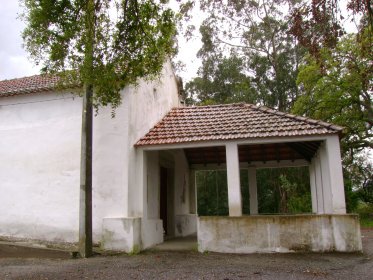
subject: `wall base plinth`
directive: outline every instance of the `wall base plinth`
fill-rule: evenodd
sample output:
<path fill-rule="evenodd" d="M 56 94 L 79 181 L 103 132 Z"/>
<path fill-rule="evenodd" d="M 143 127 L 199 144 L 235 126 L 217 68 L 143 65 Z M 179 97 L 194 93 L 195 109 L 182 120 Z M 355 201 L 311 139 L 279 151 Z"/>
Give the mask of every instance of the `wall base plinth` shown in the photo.
<path fill-rule="evenodd" d="M 104 218 L 103 223 L 102 248 L 105 250 L 123 251 L 129 253 L 138 253 L 141 249 L 141 218 Z"/>

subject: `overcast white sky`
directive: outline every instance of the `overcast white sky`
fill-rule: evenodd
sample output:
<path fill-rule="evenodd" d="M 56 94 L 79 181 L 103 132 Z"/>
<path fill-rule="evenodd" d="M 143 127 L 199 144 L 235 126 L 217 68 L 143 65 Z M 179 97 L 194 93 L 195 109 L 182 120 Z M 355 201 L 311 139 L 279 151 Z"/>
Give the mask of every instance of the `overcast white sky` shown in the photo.
<path fill-rule="evenodd" d="M 33 66 L 31 62 L 27 59 L 27 55 L 22 46 L 22 42 L 21 33 L 24 27 L 24 25 L 19 18 L 17 20 L 17 15 L 20 11 L 19 5 L 17 0 L 0 0 L 0 80 L 20 77 L 37 74 L 39 69 Z"/>

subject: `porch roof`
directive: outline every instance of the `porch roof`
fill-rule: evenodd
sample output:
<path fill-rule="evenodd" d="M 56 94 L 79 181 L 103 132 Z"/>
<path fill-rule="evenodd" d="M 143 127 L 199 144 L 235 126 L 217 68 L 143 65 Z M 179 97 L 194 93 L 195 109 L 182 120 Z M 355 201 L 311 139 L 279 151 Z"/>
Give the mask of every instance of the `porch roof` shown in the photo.
<path fill-rule="evenodd" d="M 140 146 L 200 142 L 216 140 L 230 140 L 264 138 L 277 137 L 308 136 L 332 134 L 337 134 L 342 132 L 343 128 L 335 125 L 320 121 L 281 112 L 262 106 L 261 107 L 250 104 L 240 103 L 231 104 L 202 106 L 195 106 L 174 108 L 157 124 L 143 137 L 134 146 Z"/>

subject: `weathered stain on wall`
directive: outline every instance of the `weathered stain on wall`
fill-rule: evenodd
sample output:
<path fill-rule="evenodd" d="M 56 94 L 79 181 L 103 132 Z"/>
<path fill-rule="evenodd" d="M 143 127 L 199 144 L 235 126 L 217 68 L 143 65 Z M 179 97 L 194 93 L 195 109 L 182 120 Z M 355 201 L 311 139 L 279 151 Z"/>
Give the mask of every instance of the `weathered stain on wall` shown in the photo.
<path fill-rule="evenodd" d="M 200 252 L 209 251 L 231 253 L 277 252 L 311 251 L 320 252 L 338 251 L 339 252 L 356 252 L 362 250 L 361 238 L 359 220 L 357 215 L 282 215 L 278 216 L 254 216 L 232 217 L 198 217 L 198 244 Z"/>

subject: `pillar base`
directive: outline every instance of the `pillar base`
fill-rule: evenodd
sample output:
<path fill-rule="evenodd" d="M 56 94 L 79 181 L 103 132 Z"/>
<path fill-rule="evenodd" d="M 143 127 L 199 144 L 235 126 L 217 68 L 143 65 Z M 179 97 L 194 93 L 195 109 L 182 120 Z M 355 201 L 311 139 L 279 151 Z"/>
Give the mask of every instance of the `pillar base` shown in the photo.
<path fill-rule="evenodd" d="M 176 236 L 181 236 L 183 237 L 191 235 L 196 233 L 197 231 L 197 215 L 195 214 L 187 214 L 183 215 L 176 215 L 175 219 L 176 229 Z"/>
<path fill-rule="evenodd" d="M 129 253 L 138 253 L 141 249 L 141 218 L 103 218 L 102 248 L 105 250 L 123 251 Z"/>
<path fill-rule="evenodd" d="M 146 249 L 161 243 L 163 243 L 164 239 L 163 225 L 163 221 L 160 219 L 143 219 L 142 224 L 142 249 Z"/>

